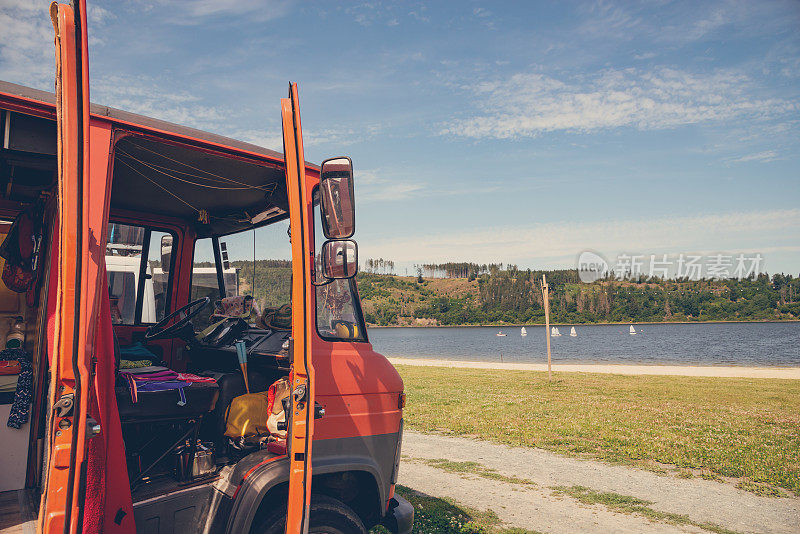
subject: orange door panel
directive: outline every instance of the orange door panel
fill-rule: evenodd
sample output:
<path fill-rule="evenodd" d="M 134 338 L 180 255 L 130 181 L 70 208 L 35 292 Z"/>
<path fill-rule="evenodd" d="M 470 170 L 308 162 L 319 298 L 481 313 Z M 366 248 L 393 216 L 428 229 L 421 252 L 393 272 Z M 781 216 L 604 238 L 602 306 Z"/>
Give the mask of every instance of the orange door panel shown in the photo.
<path fill-rule="evenodd" d="M 109 355 L 113 355 L 113 344 L 102 319 L 110 321 L 106 295 L 104 255 L 110 193 L 108 178 L 111 127 L 106 123 L 90 125 L 86 15 L 85 0 L 74 0 L 71 5 L 52 3 L 50 12 L 55 32 L 57 145 L 58 149 L 58 208 L 55 250 L 52 276 L 56 278 L 55 291 L 48 296 L 56 302 L 50 320 L 52 326 L 49 404 L 45 409 L 51 410 L 47 432 L 49 455 L 43 478 L 44 490 L 40 505 L 39 530 L 44 533 L 77 533 L 85 531 L 132 532 L 132 518 L 113 528 L 105 528 L 107 502 L 114 501 L 115 509 L 132 515 L 129 492 L 106 494 L 106 469 L 119 469 L 120 435 L 115 403 L 108 403 L 109 386 L 113 396 L 113 363 L 109 371 Z M 90 154 L 90 143 L 98 148 Z"/>
<path fill-rule="evenodd" d="M 78 490 L 81 486 L 81 472 L 85 462 L 86 419 L 90 376 L 85 353 L 81 346 L 81 267 L 83 219 L 82 187 L 88 168 L 88 90 L 85 47 L 81 37 L 86 18 L 81 19 L 82 5 L 77 6 L 77 13 L 68 5 L 52 3 L 50 11 L 55 31 L 57 120 L 58 128 L 58 199 L 59 251 L 55 336 L 55 351 L 51 368 L 51 406 L 61 406 L 52 413 L 49 430 L 50 444 L 49 464 L 46 474 L 46 493 L 41 505 L 41 529 L 43 533 L 78 532 L 83 499 Z"/>
<path fill-rule="evenodd" d="M 292 351 L 293 385 L 291 423 L 289 440 L 290 470 L 286 534 L 303 534 L 308 532 L 308 526 L 312 475 L 311 462 L 314 421 L 314 370 L 311 358 L 311 335 L 314 318 L 314 310 L 312 298 L 311 271 L 313 260 L 310 244 L 311 229 L 307 204 L 308 199 L 299 108 L 297 84 L 290 84 L 289 98 L 281 99 L 281 105 L 288 198 L 289 202 L 293 274 L 292 291 Z"/>

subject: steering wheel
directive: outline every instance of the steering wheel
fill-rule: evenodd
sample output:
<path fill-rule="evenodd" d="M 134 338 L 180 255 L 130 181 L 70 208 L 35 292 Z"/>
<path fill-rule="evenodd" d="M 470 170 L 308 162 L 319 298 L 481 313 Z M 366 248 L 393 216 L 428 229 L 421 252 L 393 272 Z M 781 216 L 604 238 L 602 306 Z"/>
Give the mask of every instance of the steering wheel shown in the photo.
<path fill-rule="evenodd" d="M 203 297 L 189 303 L 168 315 L 157 323 L 151 326 L 146 330 L 144 338 L 148 341 L 158 339 L 177 337 L 183 338 L 182 334 L 193 337 L 194 330 L 191 325 L 190 320 L 206 307 L 210 301 L 210 297 Z M 179 317 L 171 326 L 167 326 L 177 315 Z"/>

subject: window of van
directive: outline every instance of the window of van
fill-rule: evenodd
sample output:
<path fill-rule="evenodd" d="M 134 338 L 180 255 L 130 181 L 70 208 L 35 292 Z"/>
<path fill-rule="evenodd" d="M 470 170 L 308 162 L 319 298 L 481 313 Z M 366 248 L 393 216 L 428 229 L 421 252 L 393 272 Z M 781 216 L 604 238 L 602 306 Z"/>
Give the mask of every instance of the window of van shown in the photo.
<path fill-rule="evenodd" d="M 203 297 L 210 297 L 212 304 L 200 312 L 192 321 L 196 329 L 200 332 L 211 324 L 211 317 L 214 308 L 213 303 L 219 299 L 221 294 L 216 269 L 214 251 L 214 244 L 212 238 L 202 238 L 195 241 L 193 265 L 191 279 L 191 291 L 190 302 Z"/>
<path fill-rule="evenodd" d="M 281 220 L 265 226 L 219 237 L 217 254 L 220 260 L 225 294 L 229 300 L 222 303 L 220 297 L 222 293 L 217 276 L 214 239 L 201 239 L 196 242 L 192 278 L 192 299 L 210 296 L 213 304 L 193 320 L 196 328 L 201 330 L 220 317 L 228 314 L 233 309 L 240 309 L 235 297 L 252 297 L 252 310 L 246 318 L 248 323 L 257 327 L 285 328 L 284 316 L 289 313 L 291 285 L 291 247 L 288 220 Z"/>
<path fill-rule="evenodd" d="M 172 249 L 175 238 L 172 233 L 142 226 L 117 223 L 109 223 L 105 258 L 109 293 L 111 304 L 112 323 L 127 325 L 157 323 L 168 313 L 172 263 Z"/>
<path fill-rule="evenodd" d="M 316 323 L 318 334 L 324 339 L 331 341 L 367 341 L 366 332 L 357 291 L 355 279 L 346 279 L 327 281 L 320 275 L 322 271 L 321 258 L 321 248 L 325 238 L 322 228 L 321 215 L 318 198 L 318 189 L 314 193 L 314 224 L 316 284 L 322 284 L 315 287 L 316 305 Z"/>

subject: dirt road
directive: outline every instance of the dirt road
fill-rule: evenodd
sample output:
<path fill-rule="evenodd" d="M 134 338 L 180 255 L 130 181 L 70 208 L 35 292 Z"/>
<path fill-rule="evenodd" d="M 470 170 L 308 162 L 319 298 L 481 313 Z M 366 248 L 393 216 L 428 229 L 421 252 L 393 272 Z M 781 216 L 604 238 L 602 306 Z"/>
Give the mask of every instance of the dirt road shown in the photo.
<path fill-rule="evenodd" d="M 800 379 L 800 367 L 757 367 L 737 366 L 645 365 L 603 364 L 553 364 L 551 369 L 555 372 L 581 372 L 632 375 L 661 375 L 707 377 L 775 378 L 790 379 Z M 538 363 L 510 363 L 408 358 L 398 358 L 392 357 L 388 360 L 394 365 L 430 366 L 458 368 L 493 369 L 536 371 L 547 371 L 547 365 Z"/>
<path fill-rule="evenodd" d="M 569 458 L 533 448 L 515 448 L 467 438 L 432 435 L 406 431 L 403 443 L 403 459 L 398 483 L 435 497 L 448 497 L 463 505 L 480 510 L 492 509 L 506 525 L 549 533 L 573 533 L 708 532 L 712 525 L 735 532 L 782 533 L 797 533 L 800 523 L 800 497 L 763 497 L 738 489 L 733 484 L 697 478 L 688 479 L 594 461 Z M 608 504 L 588 504 L 562 490 L 576 487 L 633 497 L 652 502 L 647 507 L 653 513 L 621 513 Z M 678 515 L 687 516 L 686 521 L 669 521 Z M 475 462 L 479 464 L 454 464 L 450 462 Z M 554 491 L 553 487 L 562 487 L 561 493 Z"/>

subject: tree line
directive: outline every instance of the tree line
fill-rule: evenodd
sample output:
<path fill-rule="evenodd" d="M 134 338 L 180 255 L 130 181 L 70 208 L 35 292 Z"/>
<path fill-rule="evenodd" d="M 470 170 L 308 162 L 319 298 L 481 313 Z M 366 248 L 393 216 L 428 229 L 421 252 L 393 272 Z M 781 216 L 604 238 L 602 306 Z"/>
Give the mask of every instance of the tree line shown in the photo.
<path fill-rule="evenodd" d="M 428 324 L 455 325 L 482 324 L 535 324 L 544 322 L 544 309 L 540 285 L 542 274 L 546 274 L 550 290 L 551 322 L 567 323 L 756 320 L 790 320 L 800 318 L 800 278 L 784 274 L 768 275 L 764 273 L 740 280 L 697 280 L 638 277 L 632 280 L 603 279 L 588 284 L 579 282 L 577 270 L 561 270 L 545 271 L 521 270 L 512 265 L 504 269 L 487 267 L 487 271 L 476 275 L 474 280 L 457 291 L 447 290 L 443 281 L 431 279 L 415 282 L 391 276 L 359 275 L 359 288 L 368 321 L 374 324 L 407 324 L 424 321 Z"/>
<path fill-rule="evenodd" d="M 544 310 L 540 286 L 542 275 L 546 275 L 550 290 L 551 322 L 576 323 L 745 320 L 790 320 L 800 318 L 800 277 L 782 273 L 770 276 L 764 273 L 743 279 L 709 280 L 669 279 L 641 276 L 632 279 L 618 280 L 610 277 L 587 284 L 580 282 L 577 270 L 521 270 L 514 265 L 462 263 L 429 264 L 419 265 L 426 275 L 436 272 L 441 275 L 411 278 L 392 275 L 394 262 L 379 259 L 367 264 L 370 268 L 359 273 L 357 280 L 366 320 L 371 324 L 392 325 L 421 323 L 446 325 L 493 324 L 535 324 L 544 322 Z M 255 288 L 253 288 L 253 261 L 239 260 L 230 263 L 237 270 L 239 294 L 254 294 L 260 306 L 275 307 L 289 302 L 291 279 L 291 262 L 284 260 L 258 260 L 255 265 Z M 196 266 L 214 266 L 209 262 L 197 262 Z"/>

